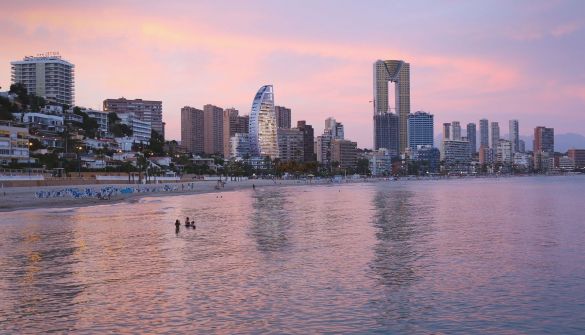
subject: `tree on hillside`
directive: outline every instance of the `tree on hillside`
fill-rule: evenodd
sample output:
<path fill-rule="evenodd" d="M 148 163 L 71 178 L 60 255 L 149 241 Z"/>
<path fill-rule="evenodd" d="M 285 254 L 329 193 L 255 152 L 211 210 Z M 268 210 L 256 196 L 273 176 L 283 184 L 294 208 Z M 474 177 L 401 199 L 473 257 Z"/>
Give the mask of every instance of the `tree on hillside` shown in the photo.
<path fill-rule="evenodd" d="M 73 108 L 73 113 L 82 117 L 82 122 L 80 125 L 83 130 L 84 130 L 85 136 L 91 138 L 95 138 L 97 134 L 99 127 L 99 125 L 96 119 L 90 117 L 87 113 L 84 112 L 77 106 Z"/>
<path fill-rule="evenodd" d="M 4 97 L 0 97 L 0 120 L 12 120 L 13 118 L 12 113 L 14 113 L 18 111 L 17 107 L 12 103 L 11 104 L 10 100 Z"/>
<path fill-rule="evenodd" d="M 21 83 L 15 83 L 10 86 L 9 94 L 10 93 L 16 94 L 17 98 L 16 97 L 17 102 L 18 102 L 23 105 L 29 105 L 29 96 L 26 87 Z"/>
<path fill-rule="evenodd" d="M 152 154 L 160 156 L 164 155 L 164 137 L 154 130 L 152 130 L 151 133 L 151 138 L 147 147 L 147 151 L 148 150 L 152 152 Z"/>

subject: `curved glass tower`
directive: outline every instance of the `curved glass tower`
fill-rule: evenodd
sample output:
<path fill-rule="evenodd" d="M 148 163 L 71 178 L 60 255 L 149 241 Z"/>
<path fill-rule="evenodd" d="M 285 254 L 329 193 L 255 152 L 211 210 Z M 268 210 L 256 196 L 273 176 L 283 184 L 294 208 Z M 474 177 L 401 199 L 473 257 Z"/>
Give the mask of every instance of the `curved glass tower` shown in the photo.
<path fill-rule="evenodd" d="M 254 98 L 250 115 L 249 120 L 250 152 L 252 156 L 259 157 L 269 156 L 271 159 L 278 158 L 279 150 L 278 151 L 277 130 L 274 103 L 273 89 L 272 85 L 265 85 L 259 89 Z"/>

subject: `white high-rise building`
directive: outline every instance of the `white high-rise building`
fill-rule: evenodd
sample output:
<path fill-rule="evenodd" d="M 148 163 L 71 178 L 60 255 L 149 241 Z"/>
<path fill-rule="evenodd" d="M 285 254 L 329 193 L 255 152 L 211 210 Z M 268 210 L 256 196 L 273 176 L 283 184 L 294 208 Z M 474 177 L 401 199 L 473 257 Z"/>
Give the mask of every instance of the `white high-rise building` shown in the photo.
<path fill-rule="evenodd" d="M 250 151 L 252 156 L 259 157 L 263 157 L 267 156 L 273 159 L 279 157 L 279 153 L 277 137 L 277 128 L 274 104 L 273 85 L 265 85 L 259 89 L 254 98 L 249 119 Z"/>
<path fill-rule="evenodd" d="M 28 94 L 44 97 L 47 101 L 70 106 L 74 106 L 75 101 L 74 96 L 74 64 L 62 59 L 58 53 L 47 53 L 40 54 L 35 57 L 31 56 L 24 57 L 22 61 L 15 61 L 11 62 L 11 80 L 13 84 L 17 83 L 21 83 L 26 87 Z"/>

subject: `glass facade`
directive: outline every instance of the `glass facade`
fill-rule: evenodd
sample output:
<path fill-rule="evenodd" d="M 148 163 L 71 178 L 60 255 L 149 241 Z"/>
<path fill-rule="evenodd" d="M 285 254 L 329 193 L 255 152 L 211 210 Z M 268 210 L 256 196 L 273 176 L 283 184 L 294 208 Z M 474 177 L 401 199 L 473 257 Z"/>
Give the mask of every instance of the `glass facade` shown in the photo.
<path fill-rule="evenodd" d="M 249 120 L 250 148 L 250 152 L 252 156 L 260 157 L 264 157 L 268 156 L 272 159 L 279 157 L 279 153 L 277 137 L 277 129 L 274 102 L 273 85 L 267 85 L 260 88 L 254 98 L 250 115 Z"/>

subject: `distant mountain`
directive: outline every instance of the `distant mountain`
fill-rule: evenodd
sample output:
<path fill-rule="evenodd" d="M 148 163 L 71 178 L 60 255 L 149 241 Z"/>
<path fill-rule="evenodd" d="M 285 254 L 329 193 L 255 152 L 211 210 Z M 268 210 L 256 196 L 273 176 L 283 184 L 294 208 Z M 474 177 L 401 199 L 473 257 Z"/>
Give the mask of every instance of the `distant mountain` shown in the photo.
<path fill-rule="evenodd" d="M 555 151 L 563 153 L 572 148 L 585 149 L 585 136 L 580 134 L 572 133 L 566 133 L 564 134 L 555 134 Z M 533 136 L 525 136 L 521 135 L 519 138 L 525 142 L 525 149 L 530 152 L 533 148 Z M 442 144 L 442 133 L 435 136 L 435 146 L 438 147 Z M 508 139 L 508 134 L 503 134 L 501 138 Z"/>

